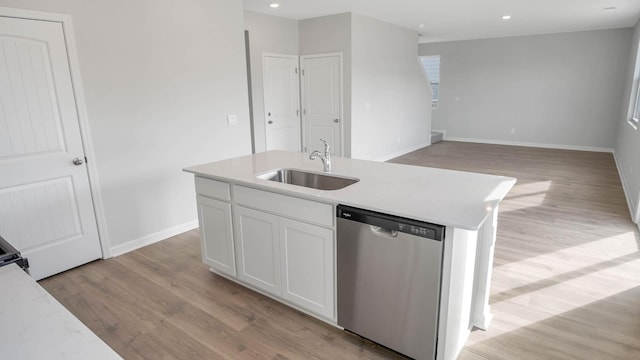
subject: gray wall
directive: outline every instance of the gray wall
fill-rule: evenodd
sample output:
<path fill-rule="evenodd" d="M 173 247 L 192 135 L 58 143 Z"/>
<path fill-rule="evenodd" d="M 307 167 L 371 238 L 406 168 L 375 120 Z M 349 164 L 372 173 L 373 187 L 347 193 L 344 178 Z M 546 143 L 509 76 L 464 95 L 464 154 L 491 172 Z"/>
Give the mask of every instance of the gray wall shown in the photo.
<path fill-rule="evenodd" d="M 632 215 L 635 221 L 636 214 L 638 207 L 640 187 L 640 131 L 633 128 L 627 121 L 631 117 L 634 105 L 635 93 L 640 89 L 636 89 L 637 81 L 640 77 L 640 66 L 636 67 L 637 58 L 639 49 L 640 37 L 640 21 L 634 28 L 628 59 L 628 65 L 625 76 L 623 101 L 618 122 L 618 136 L 615 151 L 616 160 Z"/>
<path fill-rule="evenodd" d="M 344 156 L 368 159 L 387 159 L 407 152 L 416 148 L 428 145 L 430 122 L 430 91 L 417 61 L 417 33 L 391 24 L 356 14 L 346 13 L 295 21 L 277 17 L 249 12 L 245 12 L 245 26 L 250 33 L 251 71 L 256 151 L 265 151 L 261 52 L 307 55 L 326 53 L 342 53 L 343 63 L 343 118 Z M 297 49 L 294 42 L 298 38 Z M 352 96 L 357 93 L 358 99 Z"/>
<path fill-rule="evenodd" d="M 186 166 L 250 153 L 249 119 L 243 33 L 243 11 L 241 2 L 222 0 L 135 0 L 88 1 L 84 0 L 0 0 L 0 6 L 64 13 L 72 16 L 91 133 L 96 159 L 89 159 L 97 164 L 110 244 L 114 246 L 137 240 L 142 241 L 183 229 L 197 219 L 192 176 L 180 170 Z M 226 123 L 226 114 L 238 114 L 238 125 L 230 128 Z"/>
<path fill-rule="evenodd" d="M 351 84 L 352 78 L 351 71 L 352 67 L 351 48 L 351 13 L 344 13 L 342 14 L 332 15 L 309 19 L 299 21 L 299 45 L 300 55 L 309 55 L 313 54 L 341 52 L 343 64 L 343 94 L 342 98 L 343 114 L 344 148 L 343 152 L 345 157 L 351 157 L 351 143 L 352 139 L 351 122 Z"/>
<path fill-rule="evenodd" d="M 418 61 L 417 32 L 361 15 L 353 14 L 352 19 L 352 142 L 351 156 L 356 159 L 385 160 L 428 145 L 431 116 L 431 91 Z"/>
<path fill-rule="evenodd" d="M 536 144 L 563 147 L 612 149 L 615 144 L 623 93 L 631 34 L 630 28 L 481 40 L 420 44 L 420 55 L 441 55 L 440 107 L 433 112 L 433 128 L 446 130 L 448 138 L 475 139 L 492 142 Z"/>
<path fill-rule="evenodd" d="M 298 55 L 298 21 L 294 20 L 247 11 L 244 11 L 244 18 L 245 29 L 249 31 L 250 58 L 251 70 L 254 130 L 255 148 L 255 152 L 262 152 L 266 150 L 265 136 L 265 124 L 262 61 L 263 53 L 273 53 L 289 55 Z"/>

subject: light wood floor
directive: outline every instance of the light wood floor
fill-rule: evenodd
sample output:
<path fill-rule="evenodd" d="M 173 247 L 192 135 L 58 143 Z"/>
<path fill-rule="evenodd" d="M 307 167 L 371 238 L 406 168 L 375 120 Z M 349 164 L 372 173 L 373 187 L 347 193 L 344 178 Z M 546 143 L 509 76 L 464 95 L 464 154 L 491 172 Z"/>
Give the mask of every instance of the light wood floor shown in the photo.
<path fill-rule="evenodd" d="M 488 331 L 474 331 L 459 359 L 640 359 L 640 237 L 637 227 L 632 224 L 612 154 L 449 142 L 443 142 L 393 160 L 400 163 L 478 172 L 516 177 L 519 181 L 500 206 L 490 302 L 494 316 Z"/>
<path fill-rule="evenodd" d="M 519 180 L 500 208 L 495 260 L 490 302 L 494 316 L 488 331 L 474 331 L 459 359 L 640 359 L 640 237 L 636 226 L 631 222 L 612 154 L 447 142 L 442 142 L 393 160 L 393 162 L 513 176 Z M 341 331 L 213 274 L 201 263 L 197 231 L 192 231 L 118 257 L 89 264 L 41 281 L 42 285 L 92 330 L 126 359 L 356 359 L 403 359 L 396 354 Z"/>

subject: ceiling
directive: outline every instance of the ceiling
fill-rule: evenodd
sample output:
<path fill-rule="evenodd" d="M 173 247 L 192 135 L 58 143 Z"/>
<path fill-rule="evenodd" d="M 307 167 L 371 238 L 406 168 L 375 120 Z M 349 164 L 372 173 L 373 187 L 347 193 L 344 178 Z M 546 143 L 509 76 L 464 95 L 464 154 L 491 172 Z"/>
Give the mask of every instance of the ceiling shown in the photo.
<path fill-rule="evenodd" d="M 420 42 L 430 42 L 489 38 L 600 29 L 633 27 L 640 16 L 640 0 L 243 0 L 245 10 L 253 11 L 298 20 L 346 12 L 352 12 L 368 16 L 414 30 L 421 34 Z M 274 9 L 269 7 L 269 2 L 278 2 L 281 7 Z M 511 15 L 511 19 L 506 21 L 501 19 L 503 15 Z M 614 6 L 615 10 L 603 10 Z"/>

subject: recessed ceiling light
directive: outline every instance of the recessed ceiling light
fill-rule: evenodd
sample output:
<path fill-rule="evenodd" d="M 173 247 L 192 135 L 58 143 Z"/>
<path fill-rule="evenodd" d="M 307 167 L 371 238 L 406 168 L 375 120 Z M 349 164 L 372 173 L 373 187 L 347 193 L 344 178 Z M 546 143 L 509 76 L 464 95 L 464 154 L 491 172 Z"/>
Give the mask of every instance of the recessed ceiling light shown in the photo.
<path fill-rule="evenodd" d="M 610 7 L 606 7 L 601 10 L 604 12 L 609 12 L 617 10 L 615 6 L 608 6 Z"/>
<path fill-rule="evenodd" d="M 502 18 L 504 20 L 509 20 L 511 19 L 511 15 L 503 15 Z"/>
<path fill-rule="evenodd" d="M 270 3 L 269 6 L 272 8 L 277 8 L 281 5 L 278 3 L 272 2 L 274 3 Z"/>

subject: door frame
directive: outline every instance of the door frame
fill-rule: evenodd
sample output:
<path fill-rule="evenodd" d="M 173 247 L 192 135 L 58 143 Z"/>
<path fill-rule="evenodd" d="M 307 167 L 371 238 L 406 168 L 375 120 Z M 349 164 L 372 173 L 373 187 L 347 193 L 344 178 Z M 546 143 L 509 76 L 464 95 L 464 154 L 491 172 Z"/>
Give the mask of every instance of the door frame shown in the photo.
<path fill-rule="evenodd" d="M 301 67 L 300 60 L 301 57 L 297 55 L 284 54 L 264 52 L 263 51 L 261 60 L 262 72 L 262 91 L 263 109 L 264 137 L 265 151 L 267 148 L 267 115 L 264 86 L 265 86 L 265 57 L 274 57 L 290 59 L 295 59 L 297 63 L 297 67 L 298 71 Z M 299 70 L 298 73 L 298 109 L 301 109 L 302 104 L 301 97 L 301 75 Z M 298 119 L 300 123 L 300 128 L 299 139 L 300 137 L 301 151 L 303 146 L 302 114 L 299 114 Z"/>
<path fill-rule="evenodd" d="M 96 221 L 99 240 L 103 259 L 111 257 L 111 249 L 109 244 L 103 202 L 99 185 L 97 167 L 95 161 L 95 156 L 91 137 L 85 98 L 80 73 L 80 69 L 74 35 L 71 16 L 67 14 L 4 7 L 0 7 L 0 16 L 12 18 L 56 22 L 62 25 L 71 80 L 82 144 L 85 156 L 89 159 L 86 163 L 92 205 Z"/>
<path fill-rule="evenodd" d="M 344 85 L 343 62 L 343 56 L 342 52 L 334 52 L 330 53 L 322 53 L 303 55 L 300 56 L 300 69 L 304 71 L 303 65 L 305 59 L 327 57 L 336 56 L 339 58 L 340 94 L 340 107 L 339 111 L 341 120 L 339 125 L 340 127 L 340 134 L 341 150 L 339 156 L 344 156 L 344 113 Z M 304 93 L 304 85 L 305 77 L 300 75 L 300 97 L 302 113 L 301 116 L 301 125 L 302 145 L 303 151 L 308 145 L 305 140 L 306 138 L 306 115 L 304 109 L 305 102 Z M 309 149 L 309 152 L 313 150 Z"/>

